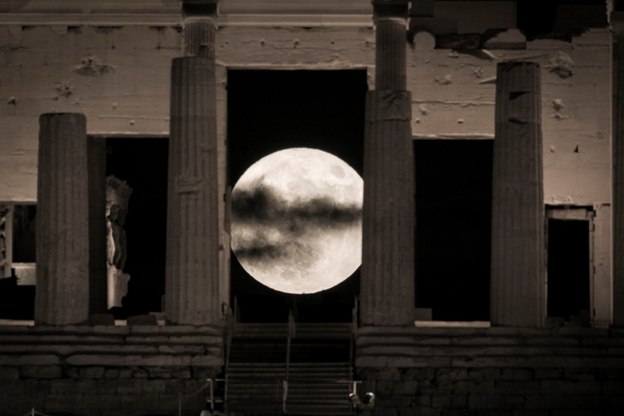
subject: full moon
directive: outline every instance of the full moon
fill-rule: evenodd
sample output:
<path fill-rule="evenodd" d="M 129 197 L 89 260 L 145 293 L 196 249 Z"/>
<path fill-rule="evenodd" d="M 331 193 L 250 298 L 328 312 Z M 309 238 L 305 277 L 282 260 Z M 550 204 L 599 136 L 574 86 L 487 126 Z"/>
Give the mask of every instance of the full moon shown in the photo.
<path fill-rule="evenodd" d="M 306 148 L 292 148 L 279 151 L 264 157 L 248 168 L 235 185 L 232 192 L 231 245 L 233 251 L 245 271 L 261 283 L 277 291 L 296 294 L 314 293 L 331 288 L 348 278 L 361 264 L 363 179 L 346 163 L 337 157 L 321 150 Z"/>

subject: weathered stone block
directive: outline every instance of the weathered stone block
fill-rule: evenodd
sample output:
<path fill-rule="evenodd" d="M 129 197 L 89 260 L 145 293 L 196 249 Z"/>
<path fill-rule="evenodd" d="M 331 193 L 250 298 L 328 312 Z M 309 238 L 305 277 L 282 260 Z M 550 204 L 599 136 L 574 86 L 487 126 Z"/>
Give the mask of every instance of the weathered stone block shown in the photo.
<path fill-rule="evenodd" d="M 137 394 L 141 393 L 141 380 L 137 379 L 121 379 L 117 381 L 116 394 Z"/>
<path fill-rule="evenodd" d="M 451 395 L 449 394 L 433 394 L 432 397 L 432 407 L 437 408 L 447 409 L 450 408 L 451 404 Z"/>
<path fill-rule="evenodd" d="M 80 377 L 80 368 L 76 367 L 66 367 L 64 370 L 65 377 L 75 379 L 79 379 Z"/>
<path fill-rule="evenodd" d="M 501 380 L 530 380 L 533 378 L 532 369 L 512 368 L 502 368 L 501 371 Z"/>
<path fill-rule="evenodd" d="M 167 394 L 159 394 L 158 399 L 159 407 L 161 411 L 174 410 L 178 409 L 178 394 L 165 393 Z"/>
<path fill-rule="evenodd" d="M 418 407 L 413 407 L 409 406 L 411 407 L 403 407 L 398 409 L 398 416 L 420 416 L 420 412 Z"/>
<path fill-rule="evenodd" d="M 563 380 L 541 380 L 541 392 L 548 395 L 563 394 L 573 394 L 575 385 L 575 383 L 571 381 Z"/>
<path fill-rule="evenodd" d="M 46 365 L 42 366 L 20 366 L 20 378 L 36 378 L 47 379 L 62 378 L 62 370 L 60 366 L 49 366 Z"/>
<path fill-rule="evenodd" d="M 382 381 L 377 381 L 375 394 L 381 398 L 387 397 L 391 397 L 392 393 L 395 383 L 394 381 L 384 380 L 380 380 Z"/>
<path fill-rule="evenodd" d="M 99 366 L 93 366 L 95 367 L 90 367 L 80 368 L 79 373 L 80 371 L 80 376 L 81 378 L 92 379 L 99 379 L 104 377 L 105 372 L 106 368 Z"/>
<path fill-rule="evenodd" d="M 73 379 L 58 379 L 50 381 L 50 394 L 70 394 L 75 392 L 74 381 Z"/>
<path fill-rule="evenodd" d="M 378 380 L 399 380 L 401 379 L 401 375 L 398 369 L 396 368 L 384 368 L 379 370 L 377 377 Z"/>
<path fill-rule="evenodd" d="M 202 367 L 198 366 L 193 366 L 192 369 L 192 377 L 195 378 L 202 379 L 215 378 L 220 373 L 221 369 L 219 368 Z"/>
<path fill-rule="evenodd" d="M 184 380 L 180 379 L 171 379 L 166 381 L 166 393 L 169 394 L 186 393 L 185 388 Z"/>
<path fill-rule="evenodd" d="M 142 378 L 144 379 L 149 377 L 149 374 L 147 370 L 141 368 L 137 368 L 132 371 L 132 378 Z"/>
<path fill-rule="evenodd" d="M 18 379 L 19 377 L 19 369 L 16 367 L 11 367 L 4 366 L 0 367 L 0 379 L 7 380 L 11 380 Z"/>
<path fill-rule="evenodd" d="M 574 381 L 595 381 L 594 373 L 593 373 L 592 369 L 574 369 L 570 370 L 564 370 L 563 374 L 563 378 L 567 380 Z"/>
<path fill-rule="evenodd" d="M 171 375 L 173 378 L 186 379 L 192 378 L 191 377 L 191 372 L 189 368 L 184 368 L 186 369 L 180 369 L 173 371 L 172 371 Z"/>
<path fill-rule="evenodd" d="M 420 410 L 420 415 L 423 416 L 441 416 L 442 414 L 442 409 L 438 408 L 426 407 L 422 407 Z"/>
<path fill-rule="evenodd" d="M 104 378 L 108 379 L 112 379 L 119 378 L 119 370 L 117 369 L 106 369 L 104 376 Z"/>
<path fill-rule="evenodd" d="M 497 380 L 495 383 L 495 387 L 494 392 L 497 394 L 540 394 L 540 382 L 536 381 L 512 380 Z"/>
<path fill-rule="evenodd" d="M 458 393 L 485 393 L 493 391 L 495 387 L 495 380 L 475 380 L 473 381 L 459 381 L 455 383 L 455 391 Z"/>
<path fill-rule="evenodd" d="M 438 382 L 443 381 L 449 381 L 466 380 L 468 377 L 468 372 L 466 368 L 441 368 L 436 370 L 436 374 L 435 377 Z"/>
<path fill-rule="evenodd" d="M 36 395 L 42 392 L 49 393 L 50 389 L 50 380 L 32 379 L 20 381 L 23 387 L 23 394 L 27 396 Z"/>
<path fill-rule="evenodd" d="M 74 380 L 74 388 L 76 393 L 92 393 L 97 390 L 98 380 L 90 379 L 83 379 L 79 380 Z"/>
<path fill-rule="evenodd" d="M 115 394 L 99 394 L 97 399 L 98 407 L 103 410 L 109 410 L 120 409 L 122 408 L 120 395 Z"/>
<path fill-rule="evenodd" d="M 135 367 L 127 367 L 125 368 L 121 368 L 119 371 L 119 378 L 122 379 L 132 378 L 132 375 L 135 369 Z"/>
<path fill-rule="evenodd" d="M 594 381 L 576 381 L 574 385 L 574 394 L 600 394 L 601 390 L 601 383 Z M 624 393 L 624 389 L 622 392 Z"/>
<path fill-rule="evenodd" d="M 619 394 L 624 395 L 624 381 L 607 381 L 602 383 L 602 393 L 604 394 L 611 395 L 611 394 L 615 395 Z"/>
<path fill-rule="evenodd" d="M 534 378 L 537 380 L 559 380 L 563 378 L 563 369 L 549 368 L 535 368 L 533 370 Z"/>
<path fill-rule="evenodd" d="M 484 394 L 469 394 L 468 397 L 467 407 L 470 409 L 484 409 L 487 407 L 486 404 L 486 395 Z"/>
<path fill-rule="evenodd" d="M 161 379 L 157 380 L 142 380 L 141 387 L 141 391 L 147 393 L 166 393 L 166 381 Z"/>
<path fill-rule="evenodd" d="M 404 373 L 402 378 L 405 380 L 432 380 L 435 376 L 435 368 L 429 367 L 425 367 L 421 368 L 410 368 L 406 369 Z"/>
<path fill-rule="evenodd" d="M 430 394 L 420 394 L 417 398 L 416 403 L 420 406 L 426 407 L 429 406 L 430 408 L 432 400 L 432 399 Z"/>
<path fill-rule="evenodd" d="M 398 412 L 399 411 L 395 408 L 386 407 L 382 407 L 378 409 L 377 408 L 376 414 L 378 414 L 380 416 L 397 416 Z"/>
<path fill-rule="evenodd" d="M 550 395 L 539 394 L 535 395 L 528 395 L 525 402 L 525 409 L 545 409 L 562 408 L 563 404 L 563 395 Z"/>
<path fill-rule="evenodd" d="M 113 394 L 116 392 L 118 380 L 114 379 L 101 379 L 103 380 L 98 380 L 96 386 L 96 392 L 100 394 Z"/>
<path fill-rule="evenodd" d="M 149 377 L 152 378 L 158 378 L 167 379 L 172 377 L 170 368 L 162 367 L 148 367 Z"/>
<path fill-rule="evenodd" d="M 409 381 L 404 381 L 395 383 L 393 394 L 400 396 L 411 396 L 415 394 L 417 390 L 418 386 L 418 381 L 414 380 Z"/>
<path fill-rule="evenodd" d="M 506 396 L 493 393 L 486 395 L 486 408 L 489 409 L 504 409 L 505 407 L 505 397 Z"/>
<path fill-rule="evenodd" d="M 463 409 L 467 407 L 467 396 L 465 395 L 457 394 L 453 394 L 451 397 L 451 403 L 450 407 L 454 409 Z"/>
<path fill-rule="evenodd" d="M 46 397 L 45 406 L 47 411 L 63 411 L 67 412 L 73 410 L 82 408 L 82 394 L 51 394 Z"/>

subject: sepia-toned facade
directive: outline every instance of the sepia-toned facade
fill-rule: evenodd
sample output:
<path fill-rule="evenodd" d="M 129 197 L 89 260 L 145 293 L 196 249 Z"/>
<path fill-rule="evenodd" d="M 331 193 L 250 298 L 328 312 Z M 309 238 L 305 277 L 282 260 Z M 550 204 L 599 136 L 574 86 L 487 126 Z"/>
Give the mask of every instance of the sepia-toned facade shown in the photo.
<path fill-rule="evenodd" d="M 0 323 L 0 415 L 21 415 L 33 410 L 47 414 L 104 415 L 198 415 L 202 410 L 232 414 L 511 415 L 617 415 L 624 411 L 624 317 L 622 97 L 624 85 L 621 65 L 623 12 L 618 2 L 546 2 L 541 9 L 514 1 L 290 0 L 179 0 L 93 1 L 15 0 L 0 3 L 0 210 L 2 217 L 3 290 Z M 257 146 L 264 136 L 237 138 L 234 123 L 254 119 L 236 108 L 234 91 L 245 74 L 281 72 L 302 76 L 266 100 L 289 101 L 292 88 L 306 88 L 306 73 L 344 71 L 363 80 L 360 102 L 363 133 L 354 147 L 364 154 L 363 261 L 354 287 L 334 295 L 354 311 L 346 319 L 298 318 L 296 308 L 320 311 L 331 296 L 284 299 L 292 311 L 277 322 L 239 317 L 263 314 L 248 303 L 235 275 L 229 236 L 233 166 L 246 156 L 240 148 Z M 146 253 L 144 266 L 157 270 L 152 289 L 122 267 L 134 254 L 121 227 L 131 227 L 133 204 L 142 187 L 129 182 L 121 221 L 106 214 L 107 175 L 119 176 L 109 162 L 134 145 L 133 168 L 167 176 L 143 179 L 162 191 L 163 208 L 147 197 L 142 209 L 166 212 L 166 217 L 149 223 L 162 237 L 128 232 L 128 241 L 145 247 L 159 239 L 163 248 Z M 474 160 L 487 165 L 482 186 L 486 227 L 460 232 L 423 214 L 439 209 L 468 223 L 476 216 L 470 193 L 435 182 L 446 200 L 426 196 L 424 182 L 440 173 L 430 166 L 446 158 L 450 161 Z M 107 217 L 125 258 L 108 261 L 123 278 L 123 284 L 107 281 Z M 453 247 L 478 246 L 487 241 L 477 262 L 487 270 L 479 276 Z M 453 183 L 473 174 L 458 164 L 446 168 Z M 323 90 L 328 102 L 296 103 L 289 106 L 323 107 L 342 93 Z M 151 143 L 158 143 L 167 161 L 164 168 L 152 158 Z M 418 297 L 445 298 L 444 290 L 457 306 Z M 422 242 L 439 230 L 441 242 Z M 249 91 L 249 100 L 262 102 L 262 94 Z"/>

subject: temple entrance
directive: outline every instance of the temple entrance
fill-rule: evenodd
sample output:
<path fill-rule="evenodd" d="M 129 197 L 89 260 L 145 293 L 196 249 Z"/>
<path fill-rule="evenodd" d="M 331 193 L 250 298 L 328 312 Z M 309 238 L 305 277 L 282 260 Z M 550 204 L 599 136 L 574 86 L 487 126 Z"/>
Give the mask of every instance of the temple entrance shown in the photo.
<path fill-rule="evenodd" d="M 548 235 L 547 316 L 550 320 L 557 319 L 561 321 L 583 325 L 590 325 L 590 286 L 591 267 L 590 262 L 590 231 L 592 224 L 591 218 L 586 218 L 586 209 L 577 209 L 571 210 L 557 209 L 548 211 Z"/>
<path fill-rule="evenodd" d="M 431 309 L 432 319 L 444 321 L 489 321 L 490 248 L 493 140 L 425 140 L 419 139 L 414 141 L 416 185 L 416 307 Z"/>
<path fill-rule="evenodd" d="M 347 162 L 361 177 L 363 162 L 364 106 L 367 87 L 367 74 L 365 69 L 355 70 L 228 70 L 228 185 L 233 187 L 247 168 L 263 157 L 280 150 L 297 147 L 315 148 L 329 153 Z M 359 293 L 359 269 L 345 281 L 327 290 L 312 294 L 294 295 L 273 290 L 257 282 L 246 272 L 232 252 L 231 259 L 231 303 L 236 305 L 236 317 L 241 322 L 286 322 L 291 309 L 297 322 L 351 322 L 355 296 Z"/>
<path fill-rule="evenodd" d="M 167 197 L 168 138 L 107 138 L 106 175 L 113 175 L 121 182 L 125 181 L 132 191 L 128 201 L 127 215 L 123 224 L 126 236 L 126 259 L 122 271 L 131 277 L 127 283 L 128 292 L 121 302 L 124 307 L 111 309 L 116 319 L 124 319 L 129 316 L 161 311 L 161 299 L 165 290 L 165 274 Z"/>

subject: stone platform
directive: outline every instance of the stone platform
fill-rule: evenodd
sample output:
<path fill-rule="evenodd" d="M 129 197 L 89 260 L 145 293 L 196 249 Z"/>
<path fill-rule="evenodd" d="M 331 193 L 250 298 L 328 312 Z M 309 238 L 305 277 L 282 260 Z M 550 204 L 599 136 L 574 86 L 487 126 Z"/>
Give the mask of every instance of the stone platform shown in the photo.
<path fill-rule="evenodd" d="M 197 415 L 205 408 L 208 389 L 196 395 L 190 395 L 205 386 L 207 379 L 221 375 L 223 363 L 223 330 L 214 326 L 144 326 L 0 326 L 0 415 L 22 415 L 34 408 L 38 411 L 49 414 L 96 415 L 157 415 L 178 414 L 178 394 L 182 394 L 182 414 Z"/>
<path fill-rule="evenodd" d="M 568 415 L 624 415 L 624 329 L 566 328 L 553 329 L 492 327 L 488 328 L 418 328 L 366 327 L 358 331 L 356 346 L 356 372 L 363 381 L 363 390 L 374 392 L 376 396 L 374 414 L 387 416 L 474 415 L 496 415 L 509 416 L 528 415 L 545 416 Z"/>

